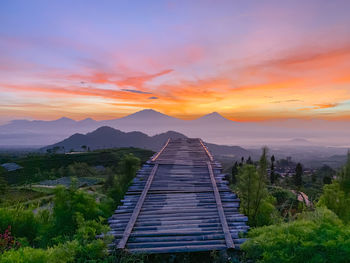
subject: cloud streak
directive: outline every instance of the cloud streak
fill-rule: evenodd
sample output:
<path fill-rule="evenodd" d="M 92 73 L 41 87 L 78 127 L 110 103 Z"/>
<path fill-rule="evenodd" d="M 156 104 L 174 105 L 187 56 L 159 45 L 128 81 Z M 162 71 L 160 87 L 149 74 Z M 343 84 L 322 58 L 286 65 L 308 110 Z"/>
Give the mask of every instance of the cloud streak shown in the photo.
<path fill-rule="evenodd" d="M 135 10 L 128 5 L 119 5 L 117 15 L 105 6 L 84 6 L 84 16 L 62 3 L 60 13 L 45 5 L 40 6 L 44 13 L 51 13 L 50 17 L 31 12 L 20 12 L 23 9 L 35 10 L 40 7 L 33 3 L 23 8 L 9 8 L 20 11 L 13 14 L 4 7 L 0 12 L 3 18 L 3 30 L 0 36 L 0 91 L 2 95 L 0 110 L 8 118 L 26 110 L 31 117 L 47 116 L 45 109 L 53 114 L 61 114 L 50 106 L 54 104 L 75 116 L 97 113 L 100 119 L 104 112 L 109 116 L 114 113 L 119 116 L 144 108 L 152 108 L 174 116 L 196 116 L 217 110 L 232 119 L 245 121 L 288 118 L 337 118 L 350 119 L 348 108 L 341 103 L 350 99 L 350 39 L 346 25 L 350 23 L 345 4 L 334 5 L 332 13 L 322 5 L 318 9 L 312 8 L 318 2 L 308 4 L 275 2 L 271 5 L 257 4 L 253 6 L 235 1 L 228 1 L 215 8 L 209 1 L 199 4 L 185 3 L 190 15 L 184 15 L 179 8 L 169 9 L 157 4 L 157 11 L 146 9 Z M 34 37 L 30 37 L 22 32 L 30 32 Z M 313 18 L 308 16 L 312 9 Z M 90 12 L 96 9 L 102 12 Z"/>
<path fill-rule="evenodd" d="M 147 92 L 138 90 L 128 89 L 121 89 L 122 91 L 134 93 L 141 94 L 153 94 L 151 92 Z"/>

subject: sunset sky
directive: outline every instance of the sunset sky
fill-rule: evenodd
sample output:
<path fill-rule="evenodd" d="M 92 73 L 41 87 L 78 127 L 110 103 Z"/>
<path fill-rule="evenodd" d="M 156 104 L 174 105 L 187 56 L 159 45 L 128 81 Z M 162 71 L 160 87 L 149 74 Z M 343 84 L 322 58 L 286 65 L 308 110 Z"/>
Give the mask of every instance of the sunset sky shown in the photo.
<path fill-rule="evenodd" d="M 64 116 L 76 119 L 91 117 L 95 119 L 108 119 L 120 117 L 146 108 L 150 108 L 175 117 L 190 119 L 215 111 L 232 120 L 251 121 L 290 118 L 350 119 L 350 0 L 266 1 L 189 1 L 76 1 L 32 1 L 2 0 L 0 7 L 0 124 L 13 119 L 56 119 Z"/>

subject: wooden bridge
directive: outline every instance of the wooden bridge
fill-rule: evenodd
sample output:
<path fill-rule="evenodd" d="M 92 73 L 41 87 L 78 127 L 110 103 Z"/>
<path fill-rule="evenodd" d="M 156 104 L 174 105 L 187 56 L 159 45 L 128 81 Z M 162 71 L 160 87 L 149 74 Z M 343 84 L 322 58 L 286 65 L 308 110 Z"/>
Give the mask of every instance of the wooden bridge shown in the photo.
<path fill-rule="evenodd" d="M 221 165 L 215 161 L 207 148 L 200 139 L 169 139 L 162 149 L 149 160 L 138 172 L 136 177 L 122 201 L 123 205 L 119 206 L 109 221 L 111 229 L 110 234 L 115 237 L 113 246 L 118 249 L 124 249 L 132 253 L 162 253 L 208 251 L 212 250 L 237 249 L 244 239 L 239 237 L 239 232 L 246 232 L 248 228 L 246 224 L 247 217 L 239 213 L 239 200 L 235 194 L 231 192 L 221 172 Z"/>

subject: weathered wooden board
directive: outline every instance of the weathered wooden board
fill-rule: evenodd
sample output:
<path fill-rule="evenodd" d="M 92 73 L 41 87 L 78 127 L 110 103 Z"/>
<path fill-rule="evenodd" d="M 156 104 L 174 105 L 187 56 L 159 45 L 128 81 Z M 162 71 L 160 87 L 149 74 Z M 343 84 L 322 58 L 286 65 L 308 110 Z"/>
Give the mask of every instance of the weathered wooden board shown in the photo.
<path fill-rule="evenodd" d="M 217 163 L 203 142 L 199 139 L 169 139 L 161 150 L 150 159 L 138 172 L 122 202 L 109 221 L 111 229 L 110 234 L 116 238 L 110 248 L 124 249 L 133 253 L 166 253 L 203 251 L 237 248 L 244 242 L 239 233 L 248 231 L 247 217 L 239 213 L 239 200 L 235 194 L 231 192 L 221 172 L 221 165 Z"/>

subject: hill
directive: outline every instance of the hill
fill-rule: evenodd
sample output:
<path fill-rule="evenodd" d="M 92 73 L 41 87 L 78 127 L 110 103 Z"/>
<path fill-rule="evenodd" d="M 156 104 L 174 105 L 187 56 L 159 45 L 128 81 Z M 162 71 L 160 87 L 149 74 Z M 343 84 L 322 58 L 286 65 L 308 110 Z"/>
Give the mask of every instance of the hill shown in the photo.
<path fill-rule="evenodd" d="M 152 150 L 157 152 L 169 138 L 186 138 L 188 137 L 178 132 L 170 131 L 153 136 L 149 136 L 141 132 L 123 132 L 107 126 L 104 126 L 90 133 L 85 134 L 75 134 L 64 140 L 55 144 L 47 146 L 41 149 L 44 151 L 55 148 L 61 151 L 65 151 L 67 152 L 72 150 L 77 151 L 85 150 L 85 146 L 92 150 L 108 148 L 132 147 Z M 248 156 L 252 154 L 243 148 L 238 146 L 227 146 L 212 144 L 208 144 L 208 146 L 214 155 L 223 155 L 233 157 Z"/>

